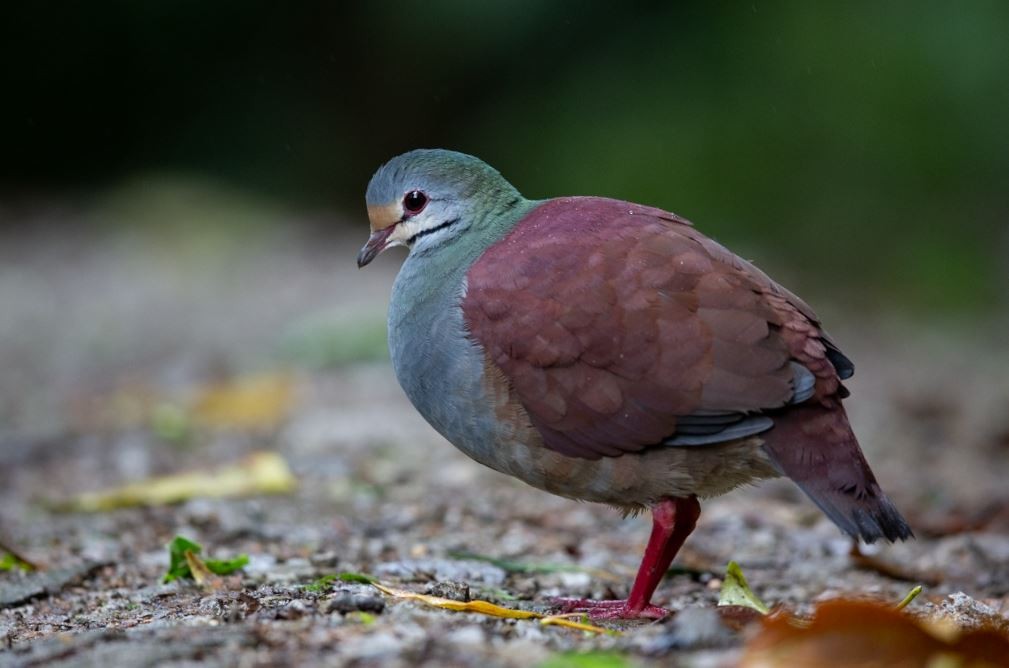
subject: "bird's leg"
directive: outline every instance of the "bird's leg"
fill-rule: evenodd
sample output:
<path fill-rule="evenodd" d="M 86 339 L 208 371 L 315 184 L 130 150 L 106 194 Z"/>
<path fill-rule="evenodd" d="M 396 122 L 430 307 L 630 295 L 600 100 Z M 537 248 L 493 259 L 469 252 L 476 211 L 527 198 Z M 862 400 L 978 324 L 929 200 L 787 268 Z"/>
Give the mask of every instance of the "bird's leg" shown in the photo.
<path fill-rule="evenodd" d="M 700 513 L 700 506 L 696 496 L 665 498 L 652 507 L 653 524 L 650 538 L 629 596 L 626 600 L 597 601 L 584 599 L 558 599 L 563 612 L 586 612 L 591 617 L 597 619 L 619 619 L 648 618 L 659 619 L 669 614 L 667 610 L 650 604 L 651 597 L 686 538 L 693 530 Z"/>

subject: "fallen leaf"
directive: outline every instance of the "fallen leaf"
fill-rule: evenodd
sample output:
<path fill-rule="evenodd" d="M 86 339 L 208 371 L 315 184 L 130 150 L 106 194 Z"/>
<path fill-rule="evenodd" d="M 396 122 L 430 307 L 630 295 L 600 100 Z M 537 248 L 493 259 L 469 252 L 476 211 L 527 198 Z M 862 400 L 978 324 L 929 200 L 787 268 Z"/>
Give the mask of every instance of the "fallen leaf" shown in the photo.
<path fill-rule="evenodd" d="M 222 429 L 251 430 L 261 430 L 273 428 L 286 418 L 294 399 L 294 382 L 289 374 L 260 374 L 209 385 L 198 392 L 192 403 L 192 414 L 197 421 L 206 426 Z"/>
<path fill-rule="evenodd" d="M 285 460 L 276 453 L 268 452 L 257 452 L 251 454 L 238 464 L 211 471 L 196 471 L 165 476 L 129 484 L 108 490 L 82 494 L 68 501 L 53 504 L 56 509 L 83 512 L 99 512 L 135 506 L 150 506 L 171 504 L 198 497 L 215 498 L 287 493 L 294 489 L 296 481 Z"/>
<path fill-rule="evenodd" d="M 908 606 L 923 590 L 923 585 L 917 585 L 911 589 L 907 595 L 895 606 L 895 610 L 902 610 Z"/>
<path fill-rule="evenodd" d="M 834 599 L 820 604 L 809 621 L 786 613 L 778 613 L 765 617 L 762 630 L 746 645 L 740 664 L 742 668 L 781 668 L 795 666 L 814 668 L 841 666 L 858 666 L 862 668 L 937 666 L 964 667 L 991 667 L 1006 666 L 1009 655 L 1009 636 L 992 629 L 961 633 L 951 639 L 938 638 L 924 625 L 906 613 L 896 610 L 893 606 L 861 600 Z"/>
<path fill-rule="evenodd" d="M 378 580 L 372 576 L 364 574 L 351 572 L 342 572 L 334 574 L 328 574 L 321 577 L 312 583 L 304 586 L 304 590 L 319 593 L 328 590 L 329 586 L 334 582 L 338 581 L 342 582 L 364 584 L 374 584 Z"/>
<path fill-rule="evenodd" d="M 746 606 L 719 604 L 716 609 L 723 624 L 727 627 L 737 632 L 741 631 L 746 628 L 763 619 L 764 614 L 758 610 L 751 607 Z"/>
<path fill-rule="evenodd" d="M 16 569 L 26 571 L 31 571 L 35 569 L 30 564 L 20 559 L 15 555 L 9 552 L 0 552 L 0 571 L 11 571 Z"/>
<path fill-rule="evenodd" d="M 505 608 L 486 601 L 476 600 L 465 602 L 390 588 L 375 581 L 372 585 L 380 591 L 395 598 L 413 600 L 435 607 L 461 612 L 473 612 L 495 617 L 518 619 L 538 619 L 544 616 L 537 612 Z"/>
<path fill-rule="evenodd" d="M 351 572 L 341 572 L 336 574 L 336 578 L 342 582 L 350 583 L 369 584 L 375 584 L 378 580 L 374 577 L 366 574 Z"/>
<path fill-rule="evenodd" d="M 769 607 L 752 592 L 740 567 L 736 562 L 730 561 L 726 569 L 726 574 L 720 592 L 718 606 L 740 606 L 753 609 L 765 615 L 769 612 Z"/>
<path fill-rule="evenodd" d="M 196 584 L 202 587 L 213 589 L 218 589 L 222 586 L 220 578 L 215 577 L 206 564 L 192 551 L 186 550 L 184 553 L 184 558 L 190 573 Z"/>
<path fill-rule="evenodd" d="M 167 571 L 163 577 L 162 582 L 167 583 L 179 578 L 190 577 L 189 567 L 186 561 L 185 556 L 186 552 L 191 552 L 197 554 L 202 550 L 202 546 L 182 536 L 176 536 L 168 545 L 170 563 Z"/>
<path fill-rule="evenodd" d="M 327 591 L 332 583 L 337 580 L 337 576 L 334 574 L 329 574 L 320 577 L 313 582 L 303 586 L 304 590 L 309 592 L 320 593 Z"/>
<path fill-rule="evenodd" d="M 893 579 L 908 582 L 922 582 L 931 586 L 939 584 L 943 578 L 939 573 L 924 571 L 904 565 L 886 561 L 872 555 L 867 555 L 863 553 L 857 540 L 853 540 L 849 555 L 850 560 L 858 568 L 875 572 Z"/>
<path fill-rule="evenodd" d="M 533 611 L 505 608 L 483 600 L 461 601 L 411 592 L 388 587 L 373 581 L 372 585 L 384 594 L 401 599 L 417 601 L 438 608 L 460 612 L 467 612 L 481 614 L 494 617 L 516 619 L 539 619 L 543 625 L 555 625 L 593 633 L 612 634 L 616 632 L 600 627 L 585 623 L 572 620 L 563 615 L 549 616 Z"/>
<path fill-rule="evenodd" d="M 149 421 L 151 430 L 161 439 L 170 443 L 183 444 L 189 442 L 193 435 L 193 425 L 189 415 L 183 407 L 171 402 L 164 401 L 155 405 L 150 412 Z"/>
<path fill-rule="evenodd" d="M 191 578 L 201 585 L 211 582 L 215 575 L 229 575 L 239 570 L 248 564 L 249 558 L 244 554 L 228 560 L 204 560 L 199 556 L 202 551 L 202 546 L 182 536 L 176 536 L 168 545 L 170 562 L 169 567 L 162 580 L 163 584 L 179 579 Z"/>
<path fill-rule="evenodd" d="M 588 652 L 567 652 L 554 655 L 538 665 L 537 668 L 629 668 L 635 665 L 627 656 L 611 651 L 590 651 Z"/>
<path fill-rule="evenodd" d="M 292 374 L 285 372 L 270 372 L 220 380 L 191 388 L 183 392 L 165 396 L 158 388 L 135 382 L 125 383 L 112 394 L 100 398 L 89 397 L 73 409 L 74 421 L 83 432 L 101 428 L 128 428 L 144 425 L 165 441 L 175 444 L 187 444 L 203 429 L 242 431 L 262 431 L 274 429 L 288 417 L 296 397 L 296 383 Z"/>
<path fill-rule="evenodd" d="M 566 615 L 553 615 L 540 618 L 541 625 L 546 626 L 554 625 L 592 633 L 600 634 L 619 635 L 619 632 L 611 629 L 607 629 L 585 622 L 572 620 Z"/>
<path fill-rule="evenodd" d="M 25 557 L 17 550 L 3 542 L 0 542 L 0 571 L 10 571 L 15 569 L 22 570 L 27 572 L 39 570 L 39 566 Z"/>

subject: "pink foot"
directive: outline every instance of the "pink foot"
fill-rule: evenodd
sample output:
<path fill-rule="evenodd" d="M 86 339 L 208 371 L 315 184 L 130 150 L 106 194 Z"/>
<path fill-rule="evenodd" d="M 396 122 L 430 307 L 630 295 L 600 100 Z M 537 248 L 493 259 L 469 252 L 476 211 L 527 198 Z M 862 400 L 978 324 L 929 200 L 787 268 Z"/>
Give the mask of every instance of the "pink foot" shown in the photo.
<path fill-rule="evenodd" d="M 559 607 L 561 613 L 586 613 L 591 619 L 600 620 L 643 619 L 661 619 L 672 613 L 663 608 L 652 605 L 646 605 L 640 610 L 629 609 L 627 600 L 600 600 L 561 598 L 554 598 L 553 603 Z"/>

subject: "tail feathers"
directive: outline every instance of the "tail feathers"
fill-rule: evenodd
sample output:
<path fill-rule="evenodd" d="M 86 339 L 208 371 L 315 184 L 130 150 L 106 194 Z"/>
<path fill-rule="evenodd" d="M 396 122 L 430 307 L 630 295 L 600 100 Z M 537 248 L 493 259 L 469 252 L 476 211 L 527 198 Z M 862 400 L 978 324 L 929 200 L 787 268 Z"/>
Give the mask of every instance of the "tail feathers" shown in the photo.
<path fill-rule="evenodd" d="M 791 478 L 843 532 L 871 543 L 883 537 L 891 542 L 914 537 L 910 527 L 890 500 L 881 490 L 852 432 L 843 408 L 838 401 L 827 407 L 817 403 L 790 407 L 774 415 L 775 427 L 762 435 L 765 450 L 785 475 Z"/>
<path fill-rule="evenodd" d="M 875 484 L 864 498 L 858 499 L 843 491 L 834 490 L 815 483 L 796 482 L 798 485 L 821 510 L 843 531 L 853 537 L 859 537 L 871 544 L 882 537 L 891 542 L 913 537 L 913 533 L 906 521 L 887 496 Z"/>

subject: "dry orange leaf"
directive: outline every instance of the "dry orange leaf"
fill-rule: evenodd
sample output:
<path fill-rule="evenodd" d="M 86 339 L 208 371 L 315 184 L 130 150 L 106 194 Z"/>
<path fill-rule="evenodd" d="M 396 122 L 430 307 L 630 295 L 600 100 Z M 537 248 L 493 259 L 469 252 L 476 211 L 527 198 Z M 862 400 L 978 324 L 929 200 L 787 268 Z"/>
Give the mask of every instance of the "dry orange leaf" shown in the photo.
<path fill-rule="evenodd" d="M 539 619 L 543 625 L 555 625 L 595 633 L 616 633 L 611 630 L 585 623 L 574 621 L 563 616 L 547 616 L 537 612 L 505 608 L 483 600 L 475 600 L 466 602 L 422 594 L 391 588 L 378 583 L 371 583 L 375 588 L 387 595 L 397 598 L 417 601 L 438 608 L 462 612 L 471 612 L 495 617 L 517 619 Z"/>
<path fill-rule="evenodd" d="M 811 620 L 800 619 L 788 613 L 773 614 L 765 619 L 762 630 L 747 644 L 740 664 L 741 668 L 781 668 L 799 666 L 806 668 L 823 668 L 839 666 L 856 666 L 860 668 L 917 668 L 923 666 L 950 668 L 995 668 L 1009 666 L 1009 637 L 995 629 L 964 632 L 951 639 L 940 638 L 933 634 L 915 618 L 888 605 L 860 600 L 833 600 L 819 604 Z"/>

